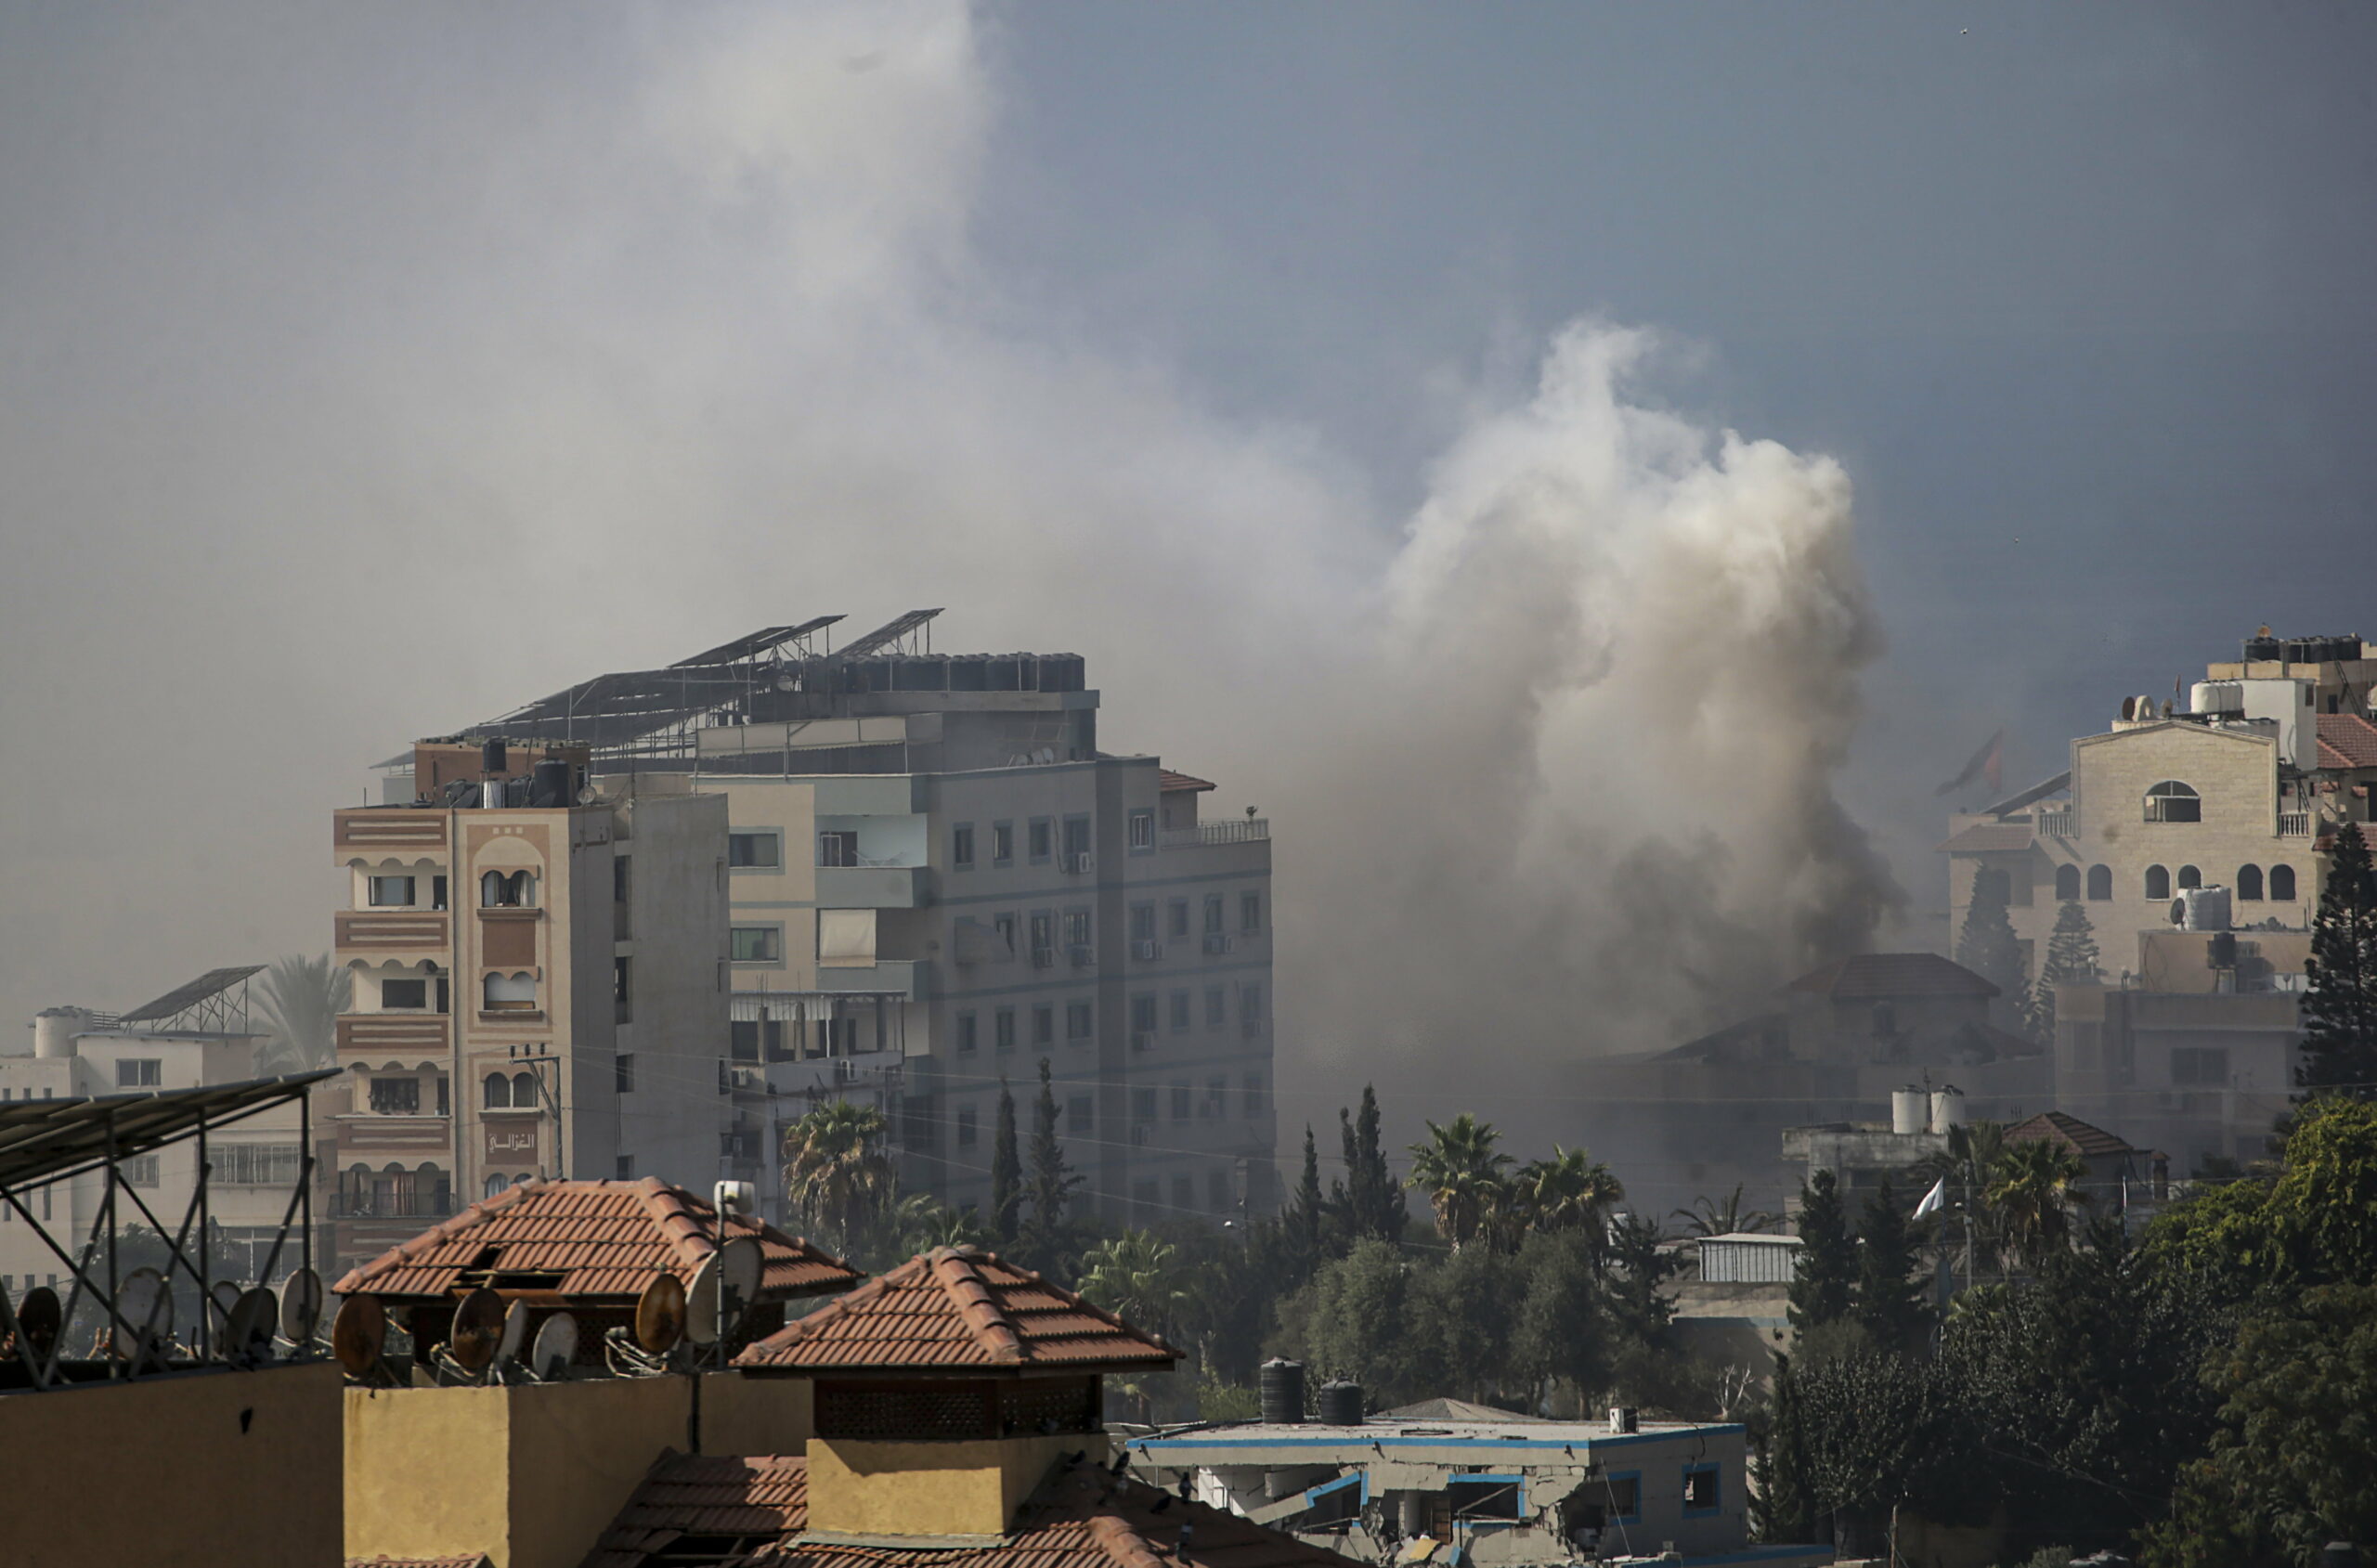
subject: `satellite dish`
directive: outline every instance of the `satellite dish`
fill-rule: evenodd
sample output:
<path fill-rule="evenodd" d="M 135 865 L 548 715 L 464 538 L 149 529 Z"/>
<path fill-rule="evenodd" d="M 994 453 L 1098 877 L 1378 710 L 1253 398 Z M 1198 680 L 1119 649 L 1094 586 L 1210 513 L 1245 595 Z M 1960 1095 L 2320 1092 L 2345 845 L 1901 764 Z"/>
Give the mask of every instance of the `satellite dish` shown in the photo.
<path fill-rule="evenodd" d="M 499 1361 L 517 1359 L 527 1340 L 527 1327 L 530 1310 L 526 1302 L 514 1300 L 505 1315 L 496 1356 Z"/>
<path fill-rule="evenodd" d="M 708 1347 L 717 1341 L 720 1280 L 720 1255 L 714 1252 L 701 1262 L 685 1293 L 685 1337 L 697 1346 Z"/>
<path fill-rule="evenodd" d="M 379 1364 L 387 1328 L 384 1308 L 376 1294 L 361 1293 L 345 1297 L 332 1324 L 331 1340 L 334 1356 L 351 1377 L 365 1378 Z"/>
<path fill-rule="evenodd" d="M 773 680 L 776 691 L 788 693 L 798 689 L 798 680 L 789 671 L 778 673 Z"/>
<path fill-rule="evenodd" d="M 724 1332 L 733 1333 L 757 1301 L 763 1272 L 764 1255 L 758 1238 L 741 1235 L 727 1241 L 718 1253 L 721 1320 Z"/>
<path fill-rule="evenodd" d="M 155 1268 L 143 1266 L 125 1276 L 116 1294 L 116 1313 L 124 1327 L 117 1329 L 116 1354 L 131 1359 L 137 1347 L 154 1347 L 171 1336 L 174 1324 L 174 1302 L 162 1275 Z M 129 1341 L 123 1337 L 127 1333 L 137 1338 Z"/>
<path fill-rule="evenodd" d="M 299 1267 L 285 1280 L 280 1298 L 280 1325 L 283 1337 L 299 1344 L 309 1342 L 320 1323 L 323 1301 L 323 1288 L 319 1276 L 310 1268 Z"/>
<path fill-rule="evenodd" d="M 39 1356 L 45 1357 L 55 1345 L 63 1323 L 61 1307 L 55 1291 L 47 1287 L 36 1287 L 26 1294 L 15 1310 L 19 1329 L 29 1347 Z"/>
<path fill-rule="evenodd" d="M 227 1358 L 253 1362 L 269 1358 L 275 1324 L 280 1303 L 269 1289 L 260 1286 L 240 1294 L 228 1315 L 221 1350 Z"/>
<path fill-rule="evenodd" d="M 597 792 L 591 784 L 580 788 L 577 793 L 576 798 L 578 805 L 586 806 L 594 804 L 598 797 Z"/>
<path fill-rule="evenodd" d="M 505 1328 L 506 1308 L 502 1299 L 491 1289 L 481 1287 L 465 1295 L 456 1311 L 446 1350 L 456 1365 L 474 1373 L 484 1369 L 492 1362 Z"/>
<path fill-rule="evenodd" d="M 531 1371 L 541 1380 L 553 1381 L 564 1378 L 576 1354 L 578 1334 L 575 1318 L 566 1312 L 557 1312 L 548 1317 L 539 1330 L 530 1355 Z"/>
<path fill-rule="evenodd" d="M 243 1292 L 236 1282 L 228 1280 L 218 1280 L 212 1286 L 210 1294 L 215 1309 L 215 1321 L 218 1327 L 227 1322 L 229 1315 L 237 1305 Z"/>
<path fill-rule="evenodd" d="M 634 1335 L 637 1342 L 645 1352 L 656 1355 L 668 1354 L 684 1336 L 687 1326 L 687 1301 L 684 1287 L 673 1275 L 661 1274 L 645 1289 L 638 1302 L 634 1317 Z"/>

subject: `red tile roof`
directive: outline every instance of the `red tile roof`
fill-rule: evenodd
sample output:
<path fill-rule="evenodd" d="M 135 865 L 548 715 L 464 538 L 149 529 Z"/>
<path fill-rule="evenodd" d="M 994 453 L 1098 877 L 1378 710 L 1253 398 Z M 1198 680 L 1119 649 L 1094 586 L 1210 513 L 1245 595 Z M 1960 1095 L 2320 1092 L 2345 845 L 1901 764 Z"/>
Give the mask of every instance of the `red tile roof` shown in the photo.
<path fill-rule="evenodd" d="M 1945 995 L 1993 997 L 2000 993 L 1995 984 L 1940 955 L 1918 952 L 1863 954 L 1836 962 L 1788 983 L 1788 991 L 1825 994 L 1842 1001 Z"/>
<path fill-rule="evenodd" d="M 1217 786 L 1211 782 L 1167 769 L 1160 770 L 1160 792 L 1191 791 L 1189 792 L 1214 790 Z"/>
<path fill-rule="evenodd" d="M 2317 716 L 2320 767 L 2329 768 L 2359 768 L 2377 767 L 2377 724 L 2358 714 L 2322 714 Z"/>
<path fill-rule="evenodd" d="M 729 1538 L 726 1561 L 751 1568 L 780 1564 L 812 1568 L 1352 1568 L 1352 1560 L 1201 1504 L 1186 1503 L 1144 1483 L 1114 1477 L 1099 1465 L 1077 1460 L 1054 1471 L 1020 1509 L 1007 1538 L 995 1544 L 891 1546 L 801 1537 L 807 1526 L 804 1458 L 719 1458 L 664 1455 L 586 1562 L 583 1568 L 643 1568 L 688 1535 Z"/>
<path fill-rule="evenodd" d="M 403 1558 L 378 1557 L 370 1558 L 349 1557 L 344 1560 L 347 1568 L 485 1568 L 490 1560 L 483 1553 L 447 1557 L 426 1558 L 409 1557 Z"/>
<path fill-rule="evenodd" d="M 1042 1277 L 986 1252 L 943 1248 L 922 1254 L 746 1349 L 736 1359 L 737 1366 L 804 1370 L 1056 1367 L 1083 1371 L 1106 1367 L 1167 1367 L 1178 1358 L 1173 1348 Z"/>
<path fill-rule="evenodd" d="M 634 1298 L 665 1268 L 687 1282 L 715 1249 L 716 1220 L 711 1206 L 699 1197 L 652 1178 L 630 1182 L 550 1181 L 522 1184 L 476 1204 L 344 1276 L 333 1289 L 342 1293 L 370 1291 L 395 1298 L 437 1298 L 452 1292 L 464 1272 L 482 1268 L 561 1274 L 555 1296 Z M 776 1300 L 849 1289 L 864 1276 L 824 1251 L 756 1220 L 729 1215 L 726 1234 L 759 1238 L 764 1257 L 761 1300 Z"/>
<path fill-rule="evenodd" d="M 2139 1153 L 2120 1137 L 2059 1111 L 2047 1111 L 2033 1116 L 2006 1128 L 2001 1136 L 2007 1142 L 2048 1141 L 2072 1150 L 2085 1158 Z"/>
<path fill-rule="evenodd" d="M 1987 823 L 1968 824 L 1936 847 L 1940 851 L 1956 854 L 2015 852 L 2030 849 L 2035 841 L 2033 827 L 2026 823 Z"/>

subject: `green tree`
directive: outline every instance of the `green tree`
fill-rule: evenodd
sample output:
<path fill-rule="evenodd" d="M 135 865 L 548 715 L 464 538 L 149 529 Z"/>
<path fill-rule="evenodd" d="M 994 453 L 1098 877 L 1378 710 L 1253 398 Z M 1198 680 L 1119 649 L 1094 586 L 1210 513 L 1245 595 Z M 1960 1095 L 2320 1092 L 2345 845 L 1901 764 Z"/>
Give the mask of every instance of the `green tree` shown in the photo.
<path fill-rule="evenodd" d="M 1976 867 L 1968 908 L 1957 940 L 1955 961 L 1997 986 L 2002 996 L 2019 1012 L 2028 1011 L 2022 1004 L 2028 993 L 2027 965 L 2009 918 L 2007 875 L 1983 867 Z"/>
<path fill-rule="evenodd" d="M 2377 875 L 2372 874 L 2370 852 L 2357 823 L 2347 822 L 2337 835 L 2313 927 L 2310 955 L 2305 968 L 2309 985 L 2300 1008 L 2304 1033 L 2297 1082 L 2309 1095 L 2340 1094 L 2365 1100 L 2377 1099 Z"/>
<path fill-rule="evenodd" d="M 1854 1315 L 1876 1346 L 1887 1349 L 1912 1349 L 1929 1321 L 1923 1280 L 1916 1275 L 1920 1261 L 1916 1240 L 1888 1181 L 1867 1199 L 1862 1219 Z"/>
<path fill-rule="evenodd" d="M 1691 1208 L 1675 1210 L 1671 1217 L 1683 1221 L 1685 1234 L 1702 1238 L 1766 1231 L 1775 1224 L 1775 1216 L 1761 1210 L 1744 1210 L 1744 1186 L 1738 1184 L 1721 1203 L 1704 1195 L 1696 1199 Z"/>
<path fill-rule="evenodd" d="M 1335 1189 L 1338 1209 L 1344 1216 L 1348 1238 L 1369 1238 L 1393 1242 L 1400 1240 L 1409 1218 L 1402 1184 L 1390 1173 L 1382 1143 L 1382 1118 L 1373 1086 L 1365 1084 L 1357 1113 L 1341 1110 L 1341 1135 L 1346 1173 L 1343 1185 Z"/>
<path fill-rule="evenodd" d="M 916 1193 L 903 1196 L 882 1214 L 883 1243 L 875 1253 L 879 1263 L 889 1265 L 938 1248 L 978 1248 L 987 1245 L 991 1239 L 975 1208 L 952 1209 L 928 1194 Z"/>
<path fill-rule="evenodd" d="M 1143 1229 L 1129 1229 L 1091 1248 L 1084 1255 L 1079 1294 L 1137 1328 L 1161 1335 L 1169 1333 L 1170 1326 L 1189 1299 L 1178 1264 L 1177 1248 Z"/>
<path fill-rule="evenodd" d="M 1624 1187 L 1607 1165 L 1593 1160 L 1584 1148 L 1566 1149 L 1555 1145 L 1552 1157 L 1528 1161 L 1515 1172 L 1512 1184 L 1527 1232 L 1577 1233 L 1587 1238 L 1596 1258 L 1601 1251 L 1611 1208 L 1624 1199 Z"/>
<path fill-rule="evenodd" d="M 1297 1321 L 1288 1341 L 1318 1375 L 1360 1382 L 1377 1404 L 1391 1406 L 1435 1393 L 1425 1345 L 1415 1342 L 1410 1302 L 1415 1268 L 1393 1244 L 1367 1238 L 1356 1242 L 1344 1257 L 1323 1263 L 1298 1302 L 1281 1314 Z"/>
<path fill-rule="evenodd" d="M 1027 1265 L 1046 1272 L 1057 1270 L 1072 1236 L 1066 1216 L 1073 1191 L 1083 1184 L 1083 1178 L 1070 1171 L 1058 1133 L 1059 1108 L 1053 1091 L 1050 1063 L 1045 1056 L 1039 1063 L 1039 1092 L 1033 1113 L 1034 1127 L 1029 1148 L 1026 1190 L 1032 1213 L 1020 1231 L 1020 1247 Z"/>
<path fill-rule="evenodd" d="M 1525 1271 L 1514 1257 L 1483 1247 L 1472 1247 L 1411 1275 L 1409 1334 L 1438 1390 L 1476 1402 L 1488 1402 L 1526 1387 L 1526 1378 L 1513 1379 L 1513 1342 L 1526 1289 Z"/>
<path fill-rule="evenodd" d="M 2072 1210 L 2085 1199 L 2077 1186 L 2086 1175 L 2085 1164 L 2076 1151 L 2044 1138 L 2006 1145 L 1993 1167 L 1984 1198 L 1994 1218 L 2004 1249 L 2017 1262 L 2034 1268 L 2049 1251 L 2069 1241 Z"/>
<path fill-rule="evenodd" d="M 1802 1335 L 1850 1315 L 1858 1269 L 1857 1254 L 1834 1173 L 1819 1169 L 1802 1186 L 1799 1222 L 1799 1248 L 1794 1279 L 1788 1289 L 1788 1315 L 1792 1328 Z"/>
<path fill-rule="evenodd" d="M 1526 1283 L 1511 1341 L 1511 1370 L 1504 1380 L 1506 1388 L 1531 1390 L 1530 1408 L 1541 1406 L 1556 1382 L 1565 1380 L 1581 1393 L 1605 1386 L 1611 1372 L 1610 1320 L 1602 1288 L 1601 1243 L 1599 1237 L 1576 1228 L 1531 1232 L 1518 1254 Z"/>
<path fill-rule="evenodd" d="M 352 971 L 334 965 L 329 953 L 315 956 L 286 955 L 274 962 L 263 979 L 260 1010 L 275 1036 L 263 1053 L 262 1069 L 275 1073 L 294 1073 L 334 1065 L 336 1019 L 351 1004 Z"/>
<path fill-rule="evenodd" d="M 2057 1024 L 2056 984 L 2093 983 L 2100 978 L 2100 960 L 2090 920 L 2083 905 L 2078 901 L 2066 901 L 2061 903 L 2033 996 L 2031 1014 L 2034 1037 L 2044 1043 L 2052 1043 Z"/>
<path fill-rule="evenodd" d="M 991 1225 L 1000 1246 L 1012 1245 L 1020 1236 L 1020 1215 L 1022 1195 L 1015 1103 L 1009 1086 L 1002 1075 L 996 1108 L 991 1178 Z"/>
<path fill-rule="evenodd" d="M 860 1238 L 875 1215 L 890 1202 L 896 1188 L 896 1173 L 880 1142 L 888 1123 L 877 1108 L 835 1099 L 820 1105 L 786 1129 L 782 1143 L 783 1178 L 787 1200 L 812 1232 L 845 1249 Z"/>
<path fill-rule="evenodd" d="M 1646 1349 L 1663 1348 L 1673 1314 L 1674 1299 L 1663 1287 L 1682 1267 L 1680 1257 L 1662 1247 L 1667 1238 L 1656 1222 L 1638 1215 L 1629 1215 L 1611 1228 L 1610 1261 L 1615 1269 L 1606 1284 L 1608 1302 L 1617 1330 L 1622 1338 Z"/>
<path fill-rule="evenodd" d="M 1330 1206 L 1321 1187 L 1316 1137 L 1309 1122 L 1305 1131 L 1303 1160 L 1299 1180 L 1282 1221 L 1287 1247 L 1288 1289 L 1301 1288 L 1323 1257 L 1331 1216 Z"/>
<path fill-rule="evenodd" d="M 1497 1134 L 1492 1126 L 1462 1111 L 1445 1126 L 1427 1121 L 1428 1140 L 1412 1146 L 1411 1181 L 1428 1195 L 1440 1231 L 1456 1251 L 1486 1236 L 1509 1202 L 1510 1193 L 1503 1173 L 1513 1161 L 1496 1148 Z"/>

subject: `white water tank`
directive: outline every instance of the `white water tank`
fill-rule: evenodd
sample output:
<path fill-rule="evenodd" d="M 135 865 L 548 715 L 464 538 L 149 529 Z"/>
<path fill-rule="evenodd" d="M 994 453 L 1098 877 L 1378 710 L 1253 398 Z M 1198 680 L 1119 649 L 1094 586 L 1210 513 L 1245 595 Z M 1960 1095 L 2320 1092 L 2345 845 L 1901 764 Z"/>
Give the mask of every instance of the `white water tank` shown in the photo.
<path fill-rule="evenodd" d="M 2242 716 L 2244 709 L 2243 694 L 2238 681 L 2200 681 L 2190 687 L 2189 710 L 2198 716 Z"/>
<path fill-rule="evenodd" d="M 2179 901 L 2183 908 L 2182 929 L 2192 932 L 2219 932 L 2230 929 L 2231 909 L 2229 888 L 2222 886 L 2208 886 L 2180 890 Z"/>
<path fill-rule="evenodd" d="M 1891 1097 L 1892 1133 L 1899 1135 L 1917 1134 L 1926 1131 L 1929 1117 L 1929 1096 L 1920 1088 L 1909 1087 L 1893 1092 Z"/>
<path fill-rule="evenodd" d="M 93 1016 L 85 1009 L 67 1006 L 47 1008 L 36 1015 L 34 1020 L 34 1056 L 41 1058 L 70 1058 L 75 1056 L 74 1036 L 91 1027 Z"/>
<path fill-rule="evenodd" d="M 1944 1134 L 1968 1124 L 1964 1093 L 1952 1085 L 1930 1093 L 1930 1131 L 1936 1134 Z"/>

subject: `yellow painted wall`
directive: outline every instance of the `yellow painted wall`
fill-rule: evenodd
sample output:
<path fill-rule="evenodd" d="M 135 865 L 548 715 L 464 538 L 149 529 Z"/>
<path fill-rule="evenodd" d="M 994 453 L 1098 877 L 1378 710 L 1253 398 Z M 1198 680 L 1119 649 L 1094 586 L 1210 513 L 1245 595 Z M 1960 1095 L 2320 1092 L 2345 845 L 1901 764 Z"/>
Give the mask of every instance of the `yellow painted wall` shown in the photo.
<path fill-rule="evenodd" d="M 505 1499 L 499 1481 L 506 1472 L 506 1388 L 344 1390 L 344 1549 L 347 1556 L 430 1557 L 500 1551 L 507 1538 Z"/>
<path fill-rule="evenodd" d="M 0 1453 L 7 1456 L 8 1476 L 0 1488 L 0 1559 L 24 1568 L 74 1568 L 103 1562 L 203 1568 L 224 1563 L 318 1567 L 338 1561 L 341 1534 L 338 1430 L 341 1373 L 327 1364 L 249 1372 L 206 1371 L 120 1384 L 0 1396 Z"/>
<path fill-rule="evenodd" d="M 1018 1507 L 1065 1454 L 1088 1447 L 1097 1459 L 1104 1439 L 1092 1433 L 959 1442 L 897 1443 L 812 1438 L 809 1445 L 809 1523 L 812 1530 L 855 1535 L 919 1536 L 992 1536 L 1005 1533 Z"/>
<path fill-rule="evenodd" d="M 805 1378 L 748 1377 L 738 1371 L 702 1374 L 699 1419 L 701 1452 L 719 1455 L 796 1455 L 803 1453 L 813 1432 L 814 1382 Z"/>
<path fill-rule="evenodd" d="M 692 1383 L 688 1378 L 601 1380 L 509 1389 L 510 1406 L 511 1535 L 506 1554 L 496 1558 L 496 1568 L 577 1568 L 618 1513 L 664 1448 L 687 1448 Z"/>

